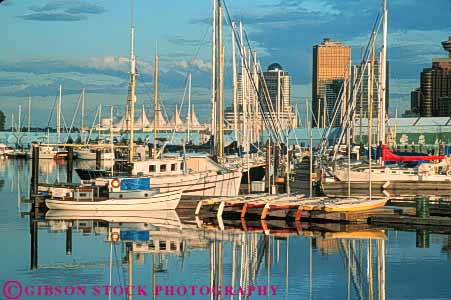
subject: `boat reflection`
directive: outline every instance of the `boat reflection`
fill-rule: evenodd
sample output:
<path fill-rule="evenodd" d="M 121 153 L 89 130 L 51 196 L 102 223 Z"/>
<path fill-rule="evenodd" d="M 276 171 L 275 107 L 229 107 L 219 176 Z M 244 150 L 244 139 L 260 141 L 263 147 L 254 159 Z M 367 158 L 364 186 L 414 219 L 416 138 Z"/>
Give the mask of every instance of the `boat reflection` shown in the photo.
<path fill-rule="evenodd" d="M 191 266 L 196 256 L 208 264 L 208 272 L 189 273 L 194 283 L 199 283 L 215 290 L 228 285 L 235 291 L 242 290 L 243 294 L 235 293 L 235 299 L 250 299 L 249 294 L 254 287 L 265 286 L 267 293 L 264 298 L 272 296 L 270 286 L 278 286 L 277 299 L 290 299 L 290 274 L 307 273 L 307 269 L 288 263 L 305 259 L 306 265 L 308 259 L 308 282 L 295 282 L 294 290 L 305 289 L 305 298 L 313 299 L 321 290 L 319 277 L 323 276 L 321 269 L 315 269 L 316 256 L 321 255 L 330 255 L 342 257 L 343 264 L 342 273 L 347 274 L 337 286 L 345 286 L 347 299 L 385 299 L 385 252 L 386 235 L 384 230 L 372 228 L 367 225 L 340 225 L 299 223 L 291 224 L 281 221 L 240 221 L 218 224 L 218 220 L 193 220 L 186 216 L 179 217 L 176 211 L 128 212 L 48 211 L 44 219 L 36 220 L 30 218 L 31 246 L 31 269 L 38 269 L 38 254 L 37 237 L 39 228 L 50 229 L 49 234 L 66 232 L 66 255 L 76 256 L 72 250 L 73 243 L 81 243 L 87 234 L 93 234 L 104 236 L 104 242 L 110 247 L 109 274 L 110 286 L 113 274 L 117 269 L 113 267 L 113 253 L 121 251 L 121 260 L 115 264 L 127 268 L 127 286 L 151 281 L 153 299 L 157 299 L 159 291 L 157 287 L 168 283 L 167 275 L 157 275 L 161 272 L 171 274 L 170 285 L 177 285 L 177 276 L 184 272 L 184 265 Z M 142 267 L 147 256 L 152 261 L 151 278 L 143 278 Z M 285 284 L 281 285 L 280 272 L 284 272 Z M 220 295 L 209 294 L 210 299 L 221 299 Z M 127 294 L 128 299 L 132 299 L 137 294 Z M 298 251 L 302 244 L 303 257 Z M 273 271 L 279 278 L 273 279 Z M 82 232 L 82 236 L 73 232 Z"/>

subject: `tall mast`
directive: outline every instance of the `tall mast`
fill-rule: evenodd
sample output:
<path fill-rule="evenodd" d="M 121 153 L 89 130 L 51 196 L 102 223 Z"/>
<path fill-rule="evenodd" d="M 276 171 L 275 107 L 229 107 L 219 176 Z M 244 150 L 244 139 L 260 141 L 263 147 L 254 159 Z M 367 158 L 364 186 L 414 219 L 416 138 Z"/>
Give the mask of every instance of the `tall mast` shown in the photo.
<path fill-rule="evenodd" d="M 188 109 L 187 128 L 187 142 L 191 141 L 190 140 L 191 114 L 191 88 L 192 84 L 191 79 L 192 81 L 192 76 L 191 71 L 188 76 L 189 83 L 188 90 Z"/>
<path fill-rule="evenodd" d="M 22 105 L 19 104 L 18 109 L 18 125 L 17 129 L 18 135 L 18 140 L 20 139 L 19 136 L 20 138 L 21 130 L 21 115 Z"/>
<path fill-rule="evenodd" d="M 223 154 L 223 123 L 224 125 L 223 118 L 223 91 L 224 59 L 224 51 L 222 37 L 222 7 L 221 0 L 218 0 L 218 49 L 219 63 L 218 82 L 219 88 L 218 106 L 217 111 L 218 109 L 218 123 L 219 121 L 218 128 L 218 158 L 220 162 L 222 162 Z"/>
<path fill-rule="evenodd" d="M 247 99 L 246 101 L 247 93 L 247 80 L 245 73 L 247 74 L 245 71 L 246 52 L 245 47 L 243 41 L 244 40 L 243 35 L 243 24 L 241 20 L 239 24 L 240 35 L 241 69 L 241 95 L 242 103 L 241 103 L 243 110 L 243 137 L 244 151 L 247 152 L 248 150 L 247 145 L 248 147 L 247 134 Z"/>
<path fill-rule="evenodd" d="M 216 0 L 212 0 L 213 3 L 212 8 L 212 88 L 212 93 L 211 97 L 212 111 L 211 115 L 212 119 L 211 124 L 211 133 L 214 137 L 216 133 Z M 214 142 L 215 146 L 217 142 L 215 137 Z"/>
<path fill-rule="evenodd" d="M 134 24 L 132 20 L 131 37 L 131 57 L 130 62 L 131 60 L 130 77 L 130 88 L 129 107 L 130 111 L 129 116 L 130 135 L 129 148 L 129 162 L 133 162 L 134 158 L 134 123 L 135 107 L 134 107 L 136 99 L 135 96 L 136 64 L 136 60 L 134 52 Z"/>
<path fill-rule="evenodd" d="M 373 89 L 374 85 L 374 70 L 375 52 L 376 32 L 373 32 L 372 37 L 371 61 L 370 67 L 371 69 L 370 76 L 369 88 L 368 119 L 368 143 L 369 175 L 369 196 L 371 201 L 372 195 L 372 162 L 371 164 L 372 156 L 372 121 L 374 93 Z"/>
<path fill-rule="evenodd" d="M 386 107 L 385 109 L 386 103 L 386 86 L 387 80 L 386 76 L 387 72 L 386 64 L 387 60 L 387 36 L 388 32 L 387 5 L 387 0 L 383 0 L 383 27 L 382 38 L 381 61 L 380 65 L 381 79 L 381 91 L 379 105 L 381 114 L 380 119 L 381 120 L 380 125 L 380 138 L 383 144 L 385 142 L 385 123 Z"/>
<path fill-rule="evenodd" d="M 62 95 L 62 86 L 60 83 L 59 88 L 59 95 L 57 109 L 57 143 L 60 143 L 60 137 L 61 131 L 60 133 L 61 119 L 61 113 Z"/>
<path fill-rule="evenodd" d="M 85 88 L 82 89 L 82 93 L 81 114 L 81 126 L 82 140 L 83 142 L 84 128 L 85 106 Z"/>
<path fill-rule="evenodd" d="M 156 158 L 157 154 L 157 136 L 159 120 L 158 121 L 159 113 L 158 92 L 158 76 L 159 72 L 158 69 L 158 65 L 159 61 L 158 54 L 156 54 L 155 56 L 154 83 L 154 138 L 153 153 L 153 157 Z"/>
<path fill-rule="evenodd" d="M 28 103 L 28 125 L 27 123 L 28 131 L 28 140 L 30 141 L 31 122 L 31 96 L 29 96 Z"/>
<path fill-rule="evenodd" d="M 238 92 L 237 85 L 237 81 L 236 54 L 236 45 L 235 40 L 236 36 L 235 34 L 236 26 L 235 22 L 232 22 L 232 64 L 233 86 L 233 99 L 234 121 L 234 126 L 235 140 L 239 146 L 238 133 L 238 112 L 237 93 Z"/>

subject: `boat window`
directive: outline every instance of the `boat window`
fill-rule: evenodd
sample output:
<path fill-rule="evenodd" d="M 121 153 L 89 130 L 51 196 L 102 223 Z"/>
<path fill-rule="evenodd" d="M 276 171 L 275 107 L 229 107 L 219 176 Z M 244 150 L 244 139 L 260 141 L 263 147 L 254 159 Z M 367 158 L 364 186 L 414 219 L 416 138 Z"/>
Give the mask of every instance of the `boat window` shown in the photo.
<path fill-rule="evenodd" d="M 119 194 L 119 198 L 123 198 L 123 195 L 121 194 Z"/>
<path fill-rule="evenodd" d="M 80 193 L 79 196 L 81 197 L 85 197 L 88 195 L 85 193 Z"/>
<path fill-rule="evenodd" d="M 160 172 L 165 172 L 167 169 L 165 163 L 164 165 L 160 165 Z"/>
<path fill-rule="evenodd" d="M 144 197 L 148 197 L 148 194 L 146 193 L 145 192 Z"/>
<path fill-rule="evenodd" d="M 183 161 L 180 165 L 180 170 L 184 170 L 184 164 Z"/>
<path fill-rule="evenodd" d="M 171 171 L 176 171 L 176 164 L 174 163 L 175 164 L 171 164 Z"/>
<path fill-rule="evenodd" d="M 159 241 L 159 246 L 160 250 L 166 250 L 166 241 Z"/>
<path fill-rule="evenodd" d="M 153 240 L 150 240 L 148 246 L 150 250 L 151 248 L 151 250 L 155 249 L 155 245 Z"/>
<path fill-rule="evenodd" d="M 173 241 L 171 241 L 170 244 L 170 250 L 173 251 L 177 250 L 176 243 Z"/>
<path fill-rule="evenodd" d="M 156 172 L 156 166 L 154 165 L 150 165 L 149 168 L 149 172 Z"/>

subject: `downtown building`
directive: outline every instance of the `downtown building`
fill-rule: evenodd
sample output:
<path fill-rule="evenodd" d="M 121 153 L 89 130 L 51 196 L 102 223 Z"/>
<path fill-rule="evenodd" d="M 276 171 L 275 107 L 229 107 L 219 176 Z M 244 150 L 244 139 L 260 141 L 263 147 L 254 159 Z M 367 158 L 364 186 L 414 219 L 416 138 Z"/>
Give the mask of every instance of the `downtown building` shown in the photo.
<path fill-rule="evenodd" d="M 264 123 L 263 118 L 275 120 L 278 120 L 283 128 L 298 128 L 298 122 L 297 116 L 291 104 L 291 75 L 286 71 L 277 63 L 273 63 L 263 72 L 259 74 L 253 74 L 251 79 L 249 76 L 243 76 L 239 73 L 237 79 L 237 106 L 238 125 L 241 129 L 245 122 L 255 130 L 262 131 Z M 225 109 L 225 129 L 233 129 L 234 123 L 234 110 L 232 106 Z M 244 120 L 244 115 L 246 115 L 246 120 Z M 261 108 L 263 106 L 263 114 Z"/>
<path fill-rule="evenodd" d="M 362 81 L 356 96 L 356 114 L 357 118 L 368 118 L 369 114 L 370 85 L 371 85 L 370 81 L 372 69 L 372 63 L 369 61 L 362 77 Z M 380 92 L 379 88 L 379 84 L 381 76 L 380 62 L 376 60 L 374 63 L 374 74 L 375 78 L 373 85 L 373 100 L 372 117 L 377 118 L 379 108 L 380 100 L 379 94 Z M 389 102 L 389 65 L 387 61 L 386 74 L 385 107 L 385 111 L 388 112 Z M 358 79 L 358 65 L 353 65 L 352 77 Z"/>
<path fill-rule="evenodd" d="M 340 126 L 340 119 L 344 102 L 337 110 L 338 115 L 334 124 L 330 124 L 332 118 L 335 111 L 335 106 L 344 82 L 350 79 L 351 69 L 351 47 L 343 44 L 337 41 L 332 41 L 329 39 L 324 39 L 322 43 L 313 47 L 312 93 L 312 121 L 314 127 L 326 127 L 331 126 L 335 127 Z"/>
<path fill-rule="evenodd" d="M 447 41 L 443 41 L 442 45 L 445 51 L 448 51 L 450 57 L 446 58 L 437 58 L 432 60 L 432 67 L 423 69 L 420 76 L 420 87 L 411 92 L 411 105 L 410 114 L 422 117 L 451 117 L 451 36 Z"/>

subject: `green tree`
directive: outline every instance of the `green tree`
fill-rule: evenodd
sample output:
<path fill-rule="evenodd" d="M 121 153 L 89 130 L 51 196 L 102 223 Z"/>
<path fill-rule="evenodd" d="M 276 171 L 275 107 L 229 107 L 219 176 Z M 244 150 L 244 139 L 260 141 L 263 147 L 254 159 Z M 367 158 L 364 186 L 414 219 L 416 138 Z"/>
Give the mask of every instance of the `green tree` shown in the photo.
<path fill-rule="evenodd" d="M 5 116 L 3 112 L 4 111 L 0 111 L 0 131 L 4 131 L 5 121 Z"/>

